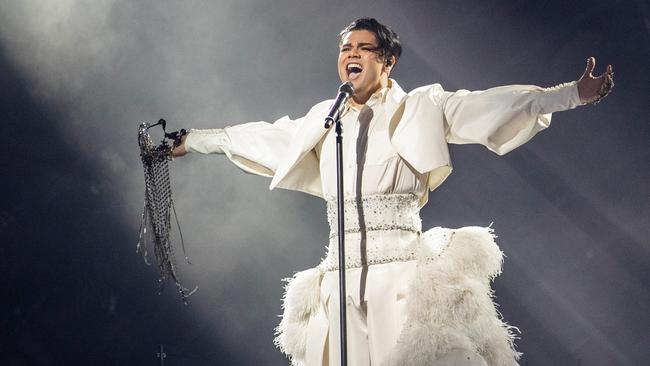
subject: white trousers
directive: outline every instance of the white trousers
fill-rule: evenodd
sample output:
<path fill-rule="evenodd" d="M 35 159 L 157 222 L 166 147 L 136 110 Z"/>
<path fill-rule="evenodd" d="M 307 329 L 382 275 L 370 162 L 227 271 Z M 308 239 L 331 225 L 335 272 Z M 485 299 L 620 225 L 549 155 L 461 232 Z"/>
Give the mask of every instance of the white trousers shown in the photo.
<path fill-rule="evenodd" d="M 416 261 L 407 261 L 373 265 L 362 268 L 350 269 L 346 271 L 347 302 L 347 344 L 349 365 L 381 365 L 394 348 L 406 318 L 406 291 L 415 273 Z M 329 328 L 322 365 L 340 365 L 339 287 L 338 282 L 338 271 L 326 272 L 321 285 L 321 304 L 328 319 Z"/>

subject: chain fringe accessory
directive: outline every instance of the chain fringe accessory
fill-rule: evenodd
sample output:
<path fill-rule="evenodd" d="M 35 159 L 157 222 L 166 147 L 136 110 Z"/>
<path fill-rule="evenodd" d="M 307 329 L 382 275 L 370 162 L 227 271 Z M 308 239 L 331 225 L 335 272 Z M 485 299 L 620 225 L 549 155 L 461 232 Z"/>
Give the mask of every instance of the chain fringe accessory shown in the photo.
<path fill-rule="evenodd" d="M 171 214 L 173 213 L 178 231 L 185 260 L 190 263 L 186 253 L 182 234 L 172 197 L 169 163 L 172 159 L 171 150 L 180 143 L 181 137 L 185 134 L 185 130 L 165 134 L 165 138 L 173 140 L 174 144 L 170 146 L 164 138 L 159 145 L 155 145 L 148 132 L 149 128 L 159 125 L 165 130 L 166 121 L 162 119 L 158 123 L 154 124 L 141 123 L 138 130 L 138 141 L 140 149 L 140 155 L 144 170 L 145 195 L 137 248 L 136 252 L 141 253 L 146 264 L 150 266 L 148 248 L 152 244 L 160 275 L 159 280 L 159 294 L 170 279 L 175 283 L 184 303 L 199 287 L 189 290 L 181 284 L 177 272 L 174 251 L 170 238 L 171 228 Z"/>

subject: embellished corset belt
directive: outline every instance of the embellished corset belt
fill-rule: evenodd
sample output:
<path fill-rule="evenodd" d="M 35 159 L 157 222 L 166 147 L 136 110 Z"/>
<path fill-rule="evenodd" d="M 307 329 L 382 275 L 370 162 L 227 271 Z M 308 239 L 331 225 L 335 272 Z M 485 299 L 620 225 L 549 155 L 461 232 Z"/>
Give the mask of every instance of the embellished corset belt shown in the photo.
<path fill-rule="evenodd" d="M 344 199 L 344 213 L 346 257 L 346 268 L 356 268 L 366 265 L 378 264 L 399 261 L 406 261 L 415 259 L 417 239 L 421 232 L 421 222 L 418 205 L 420 200 L 415 194 L 392 194 L 388 195 L 376 195 Z M 327 214 L 330 227 L 330 242 L 326 258 L 321 263 L 320 268 L 325 271 L 338 270 L 338 209 L 336 199 L 327 200 Z"/>
<path fill-rule="evenodd" d="M 414 194 L 392 194 L 390 195 L 377 195 L 348 198 L 344 199 L 344 228 L 346 234 L 375 231 L 400 230 L 410 231 L 416 233 L 421 231 L 421 223 L 418 206 L 419 198 Z M 330 228 L 330 239 L 338 236 L 338 208 L 336 199 L 329 199 L 327 203 L 327 215 Z"/>

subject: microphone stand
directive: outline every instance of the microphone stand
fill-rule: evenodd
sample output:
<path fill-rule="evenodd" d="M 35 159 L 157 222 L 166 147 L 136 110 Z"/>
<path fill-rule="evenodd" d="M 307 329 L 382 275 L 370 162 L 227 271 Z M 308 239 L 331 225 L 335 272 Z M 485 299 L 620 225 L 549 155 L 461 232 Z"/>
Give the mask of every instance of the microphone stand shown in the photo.
<path fill-rule="evenodd" d="M 340 334 L 341 366 L 347 366 L 347 326 L 346 291 L 346 286 L 345 247 L 344 212 L 343 166 L 342 129 L 340 117 L 339 115 L 335 125 L 336 137 L 337 178 L 338 227 L 339 267 L 339 294 L 340 316 Z"/>
<path fill-rule="evenodd" d="M 344 212 L 343 166 L 342 126 L 340 116 L 343 109 L 344 103 L 354 92 L 351 83 L 349 82 L 341 86 L 339 95 L 326 119 L 325 128 L 330 128 L 333 121 L 335 125 L 336 139 L 337 182 L 338 232 L 339 288 L 340 326 L 340 338 L 341 366 L 347 366 L 347 319 L 346 296 L 346 288 L 345 245 Z M 343 98 L 341 95 L 344 90 L 348 92 Z M 343 89 L 345 85 L 349 89 Z"/>

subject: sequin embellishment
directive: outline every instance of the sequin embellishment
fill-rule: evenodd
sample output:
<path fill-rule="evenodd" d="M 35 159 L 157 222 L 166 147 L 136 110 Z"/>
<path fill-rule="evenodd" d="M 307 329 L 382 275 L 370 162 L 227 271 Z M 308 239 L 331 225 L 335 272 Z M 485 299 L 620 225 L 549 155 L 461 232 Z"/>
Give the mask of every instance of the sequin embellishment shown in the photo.
<path fill-rule="evenodd" d="M 346 269 L 363 267 L 361 266 L 394 262 L 415 260 L 419 255 L 420 248 L 421 222 L 419 215 L 419 198 L 414 194 L 395 194 L 391 195 L 377 195 L 344 199 L 344 212 L 346 243 Z M 330 241 L 326 256 L 318 267 L 325 272 L 339 269 L 338 261 L 337 216 L 338 211 L 336 199 L 329 199 L 327 205 L 328 221 L 330 225 Z M 446 233 L 441 233 L 439 240 L 443 248 L 448 241 L 446 229 L 438 228 Z"/>

